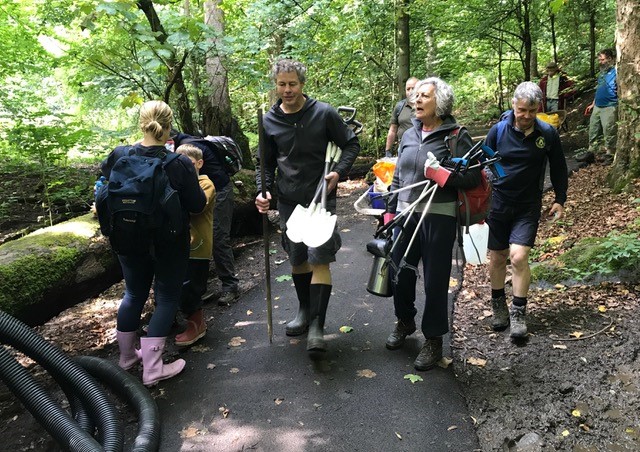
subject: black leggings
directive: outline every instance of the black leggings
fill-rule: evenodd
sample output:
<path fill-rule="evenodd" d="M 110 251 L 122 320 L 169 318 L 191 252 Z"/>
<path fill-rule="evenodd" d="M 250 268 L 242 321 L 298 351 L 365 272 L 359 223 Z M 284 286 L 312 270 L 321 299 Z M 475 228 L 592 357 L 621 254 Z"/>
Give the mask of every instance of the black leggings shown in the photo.
<path fill-rule="evenodd" d="M 412 319 L 416 316 L 417 310 L 415 306 L 417 274 L 417 265 L 422 259 L 423 267 L 425 298 L 425 305 L 422 320 L 422 331 L 425 337 L 434 337 L 443 335 L 449 331 L 448 312 L 448 296 L 449 282 L 452 264 L 452 252 L 456 234 L 456 219 L 450 216 L 435 214 L 427 214 L 421 225 L 417 236 L 405 260 L 406 265 L 399 268 L 397 283 L 392 284 L 394 301 L 395 313 L 398 318 L 404 321 Z M 420 217 L 421 213 L 413 213 L 392 255 L 392 259 L 396 266 L 399 266 Z M 393 282 L 396 278 L 396 272 L 392 265 L 390 273 Z M 399 228 L 393 234 L 397 236 Z"/>

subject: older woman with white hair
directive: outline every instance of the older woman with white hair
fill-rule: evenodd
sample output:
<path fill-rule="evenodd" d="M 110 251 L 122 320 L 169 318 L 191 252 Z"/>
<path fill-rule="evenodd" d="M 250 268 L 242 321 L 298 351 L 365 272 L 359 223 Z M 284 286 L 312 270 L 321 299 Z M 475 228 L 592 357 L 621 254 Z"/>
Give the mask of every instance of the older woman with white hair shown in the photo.
<path fill-rule="evenodd" d="M 472 139 L 465 129 L 460 127 L 452 115 L 454 96 L 452 88 L 440 78 L 433 77 L 417 82 L 412 95 L 415 112 L 413 127 L 405 132 L 400 145 L 397 164 L 390 190 L 396 190 L 429 178 L 437 181 L 439 185 L 424 219 L 419 221 L 428 202 L 421 202 L 410 216 L 397 245 L 393 248 L 391 275 L 395 314 L 398 320 L 394 330 L 386 341 L 386 347 L 391 350 L 399 349 L 404 345 L 406 337 L 415 332 L 417 266 L 421 259 L 424 275 L 425 303 L 421 326 L 426 341 L 414 362 L 416 370 L 427 370 L 435 366 L 442 357 L 442 336 L 449 331 L 448 310 L 448 292 L 453 248 L 456 236 L 457 206 L 458 189 L 472 188 L 480 184 L 480 169 L 469 170 L 465 174 L 440 172 L 436 174 L 424 171 L 429 152 L 439 161 L 446 158 L 464 155 L 472 146 Z M 390 202 L 390 212 L 399 212 L 406 208 L 420 196 L 423 187 L 398 192 Z M 409 242 L 416 228 L 419 228 L 416 238 L 408 251 Z M 448 140 L 455 136 L 456 149 L 450 150 Z"/>

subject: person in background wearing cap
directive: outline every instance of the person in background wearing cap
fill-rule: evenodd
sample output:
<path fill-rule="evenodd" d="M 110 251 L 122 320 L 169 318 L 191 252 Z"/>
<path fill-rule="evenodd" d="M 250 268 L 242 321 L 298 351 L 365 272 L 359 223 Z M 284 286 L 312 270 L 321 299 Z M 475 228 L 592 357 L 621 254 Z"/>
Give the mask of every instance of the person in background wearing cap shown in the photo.
<path fill-rule="evenodd" d="M 574 84 L 563 71 L 560 70 L 558 64 L 552 61 L 546 65 L 546 70 L 547 74 L 540 80 L 539 85 L 543 95 L 543 100 L 540 107 L 542 112 L 552 112 L 566 109 L 567 101 L 571 99 L 575 93 L 573 88 Z"/>

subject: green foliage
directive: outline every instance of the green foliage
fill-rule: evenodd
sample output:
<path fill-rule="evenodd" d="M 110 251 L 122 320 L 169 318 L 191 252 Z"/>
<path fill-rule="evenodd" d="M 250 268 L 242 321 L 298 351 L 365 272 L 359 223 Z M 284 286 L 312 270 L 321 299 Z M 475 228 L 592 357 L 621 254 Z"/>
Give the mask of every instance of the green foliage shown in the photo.
<path fill-rule="evenodd" d="M 542 263 L 532 269 L 532 279 L 547 281 L 551 283 L 557 283 L 568 280 L 588 280 L 597 276 L 606 276 L 622 272 L 637 273 L 640 269 L 640 238 L 637 233 L 621 233 L 614 231 L 603 238 L 590 238 L 584 239 L 554 261 Z"/>

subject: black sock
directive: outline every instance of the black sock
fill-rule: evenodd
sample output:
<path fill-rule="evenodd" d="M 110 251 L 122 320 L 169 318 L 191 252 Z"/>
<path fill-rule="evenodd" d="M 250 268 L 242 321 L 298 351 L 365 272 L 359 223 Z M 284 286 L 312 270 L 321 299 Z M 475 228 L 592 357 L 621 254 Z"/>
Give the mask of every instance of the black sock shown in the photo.
<path fill-rule="evenodd" d="M 501 289 L 491 289 L 491 297 L 495 299 L 496 298 L 505 297 L 505 289 L 503 288 Z"/>
<path fill-rule="evenodd" d="M 520 297 L 514 296 L 513 299 L 513 305 L 516 306 L 521 307 L 526 306 L 527 302 L 527 298 L 525 297 Z"/>

